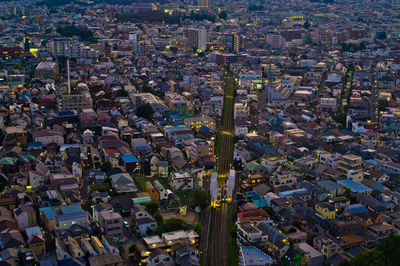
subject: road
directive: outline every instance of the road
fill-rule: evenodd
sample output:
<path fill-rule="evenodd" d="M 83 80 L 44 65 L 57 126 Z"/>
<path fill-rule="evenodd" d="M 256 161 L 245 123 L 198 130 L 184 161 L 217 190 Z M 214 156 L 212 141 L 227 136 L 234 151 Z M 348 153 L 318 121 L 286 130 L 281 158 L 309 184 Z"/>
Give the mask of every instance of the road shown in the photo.
<path fill-rule="evenodd" d="M 218 180 L 218 186 L 224 195 L 225 194 L 224 189 L 226 181 L 228 178 L 233 155 L 233 137 L 234 121 L 233 117 L 234 97 L 234 91 L 235 85 L 233 77 L 227 74 L 225 81 L 225 91 L 223 112 L 220 126 L 221 132 L 221 136 L 219 140 L 221 144 L 220 154 L 218 154 L 217 174 Z M 224 202 L 220 208 L 210 210 L 210 217 L 208 221 L 207 229 L 208 233 L 206 246 L 208 251 L 207 265 L 214 266 L 223 266 L 228 265 L 227 251 L 228 247 L 228 237 L 229 223 L 228 219 L 229 213 L 227 204 Z M 221 200 L 221 195 L 216 197 Z"/>

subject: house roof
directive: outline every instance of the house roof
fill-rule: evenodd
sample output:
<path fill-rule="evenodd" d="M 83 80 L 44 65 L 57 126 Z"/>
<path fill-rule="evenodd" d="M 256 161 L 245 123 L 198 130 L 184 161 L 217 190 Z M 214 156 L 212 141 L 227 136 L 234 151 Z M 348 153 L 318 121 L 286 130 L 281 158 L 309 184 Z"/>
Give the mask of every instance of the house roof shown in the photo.
<path fill-rule="evenodd" d="M 126 163 L 137 163 L 140 161 L 135 157 L 137 156 L 131 155 L 124 155 L 126 156 L 121 156 L 121 157 L 125 164 Z"/>
<path fill-rule="evenodd" d="M 87 218 L 87 213 L 83 211 L 79 211 L 81 212 L 70 213 L 58 215 L 56 217 L 58 221 L 64 221 L 76 219 Z"/>
<path fill-rule="evenodd" d="M 42 212 L 45 216 L 47 220 L 51 220 L 56 219 L 57 214 L 53 207 L 43 207 L 45 208 L 40 208 L 40 212 Z"/>

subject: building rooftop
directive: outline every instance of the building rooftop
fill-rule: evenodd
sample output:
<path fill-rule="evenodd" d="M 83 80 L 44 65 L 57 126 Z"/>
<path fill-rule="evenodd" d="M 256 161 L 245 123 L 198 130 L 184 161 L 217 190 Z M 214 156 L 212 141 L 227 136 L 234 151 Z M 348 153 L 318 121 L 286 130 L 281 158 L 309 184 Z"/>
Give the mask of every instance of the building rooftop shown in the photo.
<path fill-rule="evenodd" d="M 269 256 L 257 248 L 253 246 L 241 246 L 240 249 L 239 255 L 241 259 L 241 262 L 243 266 L 249 266 L 266 265 L 273 264 L 275 261 Z"/>

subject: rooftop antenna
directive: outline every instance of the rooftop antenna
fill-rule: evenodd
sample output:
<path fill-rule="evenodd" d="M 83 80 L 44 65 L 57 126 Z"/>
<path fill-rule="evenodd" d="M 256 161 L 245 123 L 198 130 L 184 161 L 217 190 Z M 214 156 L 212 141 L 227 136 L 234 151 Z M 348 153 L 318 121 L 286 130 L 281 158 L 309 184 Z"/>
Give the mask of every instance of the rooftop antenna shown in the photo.
<path fill-rule="evenodd" d="M 68 94 L 71 94 L 71 90 L 70 79 L 70 69 L 69 62 L 69 58 L 67 58 L 67 82 L 68 90 Z"/>

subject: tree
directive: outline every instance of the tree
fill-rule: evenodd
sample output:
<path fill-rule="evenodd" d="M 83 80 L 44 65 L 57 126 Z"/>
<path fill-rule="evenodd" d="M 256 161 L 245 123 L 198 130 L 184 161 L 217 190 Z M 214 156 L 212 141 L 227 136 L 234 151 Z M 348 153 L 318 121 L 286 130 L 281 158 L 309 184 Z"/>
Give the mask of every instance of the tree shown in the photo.
<path fill-rule="evenodd" d="M 165 220 L 163 224 L 160 225 L 156 231 L 156 234 L 162 234 L 162 233 L 174 231 L 179 230 L 185 230 L 189 229 L 189 227 L 183 220 L 175 218 L 170 218 L 172 219 Z"/>
<path fill-rule="evenodd" d="M 101 165 L 100 167 L 101 171 L 105 172 L 106 173 L 110 171 L 112 169 L 112 165 L 110 161 L 104 161 Z"/>
<path fill-rule="evenodd" d="M 367 251 L 363 252 L 357 256 L 351 261 L 351 265 L 367 265 L 372 266 L 391 265 L 389 264 L 384 263 L 385 259 L 385 257 L 382 251 L 375 249 L 374 249 Z M 397 264 L 392 264 L 395 265 Z"/>
<path fill-rule="evenodd" d="M 126 89 L 121 89 L 117 91 L 116 91 L 115 95 L 118 97 L 128 97 L 129 95 L 128 91 L 124 90 Z"/>
<path fill-rule="evenodd" d="M 139 106 L 136 111 L 137 116 L 144 118 L 148 120 L 151 120 L 153 115 L 154 111 L 150 104 L 143 104 Z"/>
<path fill-rule="evenodd" d="M 154 90 L 152 86 L 146 84 L 142 86 L 142 92 L 149 93 L 150 93 L 154 94 Z"/>
<path fill-rule="evenodd" d="M 89 42 L 92 43 L 97 43 L 97 39 L 94 37 L 93 32 L 86 28 L 82 27 L 77 27 L 73 25 L 68 25 L 64 27 L 57 28 L 57 31 L 61 36 L 66 37 L 70 37 L 77 36 L 83 41 Z"/>
<path fill-rule="evenodd" d="M 218 14 L 218 15 L 220 19 L 226 20 L 227 18 L 227 13 L 224 11 L 223 11 Z"/>
<path fill-rule="evenodd" d="M 190 203 L 189 203 L 191 207 L 197 207 L 197 206 L 203 209 L 209 206 L 211 202 L 211 198 L 209 194 L 203 191 L 197 190 L 190 194 L 192 198 Z"/>
<path fill-rule="evenodd" d="M 306 21 L 303 25 L 303 26 L 305 29 L 309 29 L 309 28 L 311 25 L 309 21 Z"/>
<path fill-rule="evenodd" d="M 145 209 L 153 216 L 159 212 L 160 205 L 159 204 L 157 201 L 150 201 L 145 204 Z"/>

